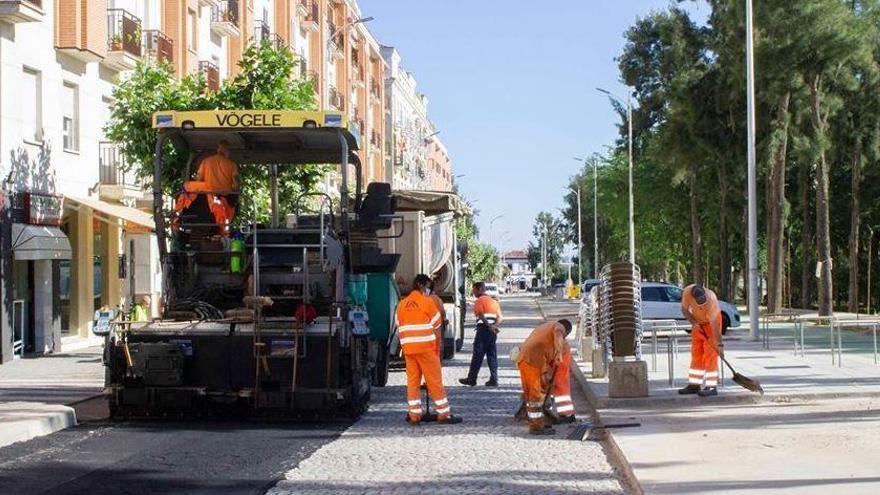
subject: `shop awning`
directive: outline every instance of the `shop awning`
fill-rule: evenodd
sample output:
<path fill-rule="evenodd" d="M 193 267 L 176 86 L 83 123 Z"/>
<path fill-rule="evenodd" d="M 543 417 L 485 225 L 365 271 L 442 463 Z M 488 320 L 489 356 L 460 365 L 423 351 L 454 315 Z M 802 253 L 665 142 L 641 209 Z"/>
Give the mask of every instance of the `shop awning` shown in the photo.
<path fill-rule="evenodd" d="M 15 260 L 68 260 L 72 258 L 72 250 L 67 236 L 57 227 L 31 225 L 15 223 L 12 226 L 12 246 Z"/>
<path fill-rule="evenodd" d="M 122 219 L 128 224 L 132 224 L 137 227 L 154 230 L 155 224 L 152 215 L 137 209 L 117 204 L 110 203 L 93 198 L 87 198 L 71 196 L 64 196 L 69 203 L 74 203 L 74 207 L 81 205 L 92 209 L 98 219 L 106 222 L 110 221 L 107 217 Z"/>

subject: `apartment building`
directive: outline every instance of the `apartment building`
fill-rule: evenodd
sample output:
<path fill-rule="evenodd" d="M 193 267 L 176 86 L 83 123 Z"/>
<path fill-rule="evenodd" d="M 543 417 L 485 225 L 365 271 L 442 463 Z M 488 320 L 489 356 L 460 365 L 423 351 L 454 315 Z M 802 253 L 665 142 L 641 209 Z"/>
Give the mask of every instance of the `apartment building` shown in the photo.
<path fill-rule="evenodd" d="M 238 71 L 237 63 L 248 44 L 263 39 L 289 47 L 298 57 L 296 76 L 314 80 L 319 107 L 348 112 L 362 141 L 359 153 L 363 183 L 391 180 L 396 187 L 432 189 L 430 170 L 433 163 L 449 170 L 448 156 L 436 137 L 426 113 L 427 97 L 415 94 L 415 78 L 402 72 L 403 81 L 389 84 L 385 79 L 400 70 L 398 54 L 394 72 L 389 69 L 383 48 L 373 36 L 355 0 L 0 0 L 0 175 L 3 181 L 0 280 L 0 364 L 18 355 L 60 351 L 61 335 L 89 336 L 96 308 L 127 307 L 135 297 L 150 294 L 157 312 L 162 281 L 151 214 L 151 198 L 143 181 L 124 171 L 126 164 L 117 146 L 107 140 L 103 130 L 110 117 L 114 87 L 140 60 L 169 62 L 178 76 L 203 71 L 211 91 Z M 388 126 L 389 87 L 415 98 L 403 113 L 412 114 L 415 107 L 419 118 Z M 390 128 L 410 146 L 406 164 L 419 180 L 409 179 L 387 156 L 397 145 L 390 145 Z M 327 175 L 327 192 L 338 192 L 339 172 Z"/>
<path fill-rule="evenodd" d="M 428 159 L 428 169 L 431 180 L 431 189 L 438 191 L 452 191 L 454 184 L 454 177 L 452 171 L 452 163 L 447 150 L 438 134 L 429 138 L 428 148 L 429 152 Z"/>

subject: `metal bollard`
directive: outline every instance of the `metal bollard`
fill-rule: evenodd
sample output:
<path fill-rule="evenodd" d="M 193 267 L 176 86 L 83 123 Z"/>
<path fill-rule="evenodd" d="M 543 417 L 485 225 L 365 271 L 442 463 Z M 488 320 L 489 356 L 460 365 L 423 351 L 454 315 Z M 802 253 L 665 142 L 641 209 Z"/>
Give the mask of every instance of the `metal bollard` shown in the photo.
<path fill-rule="evenodd" d="M 673 343 L 672 338 L 670 335 L 667 339 L 667 346 L 668 368 L 668 381 L 669 385 L 674 387 L 674 366 Z"/>
<path fill-rule="evenodd" d="M 874 364 L 877 365 L 878 363 L 877 342 L 877 325 L 876 323 L 872 326 L 873 334 L 873 342 L 874 360 Z"/>
<path fill-rule="evenodd" d="M 837 359 L 839 367 L 842 367 L 842 325 L 837 325 L 838 344 L 837 348 L 838 352 L 838 357 Z"/>
<path fill-rule="evenodd" d="M 805 359 L 805 348 L 804 327 L 803 322 L 800 322 L 799 328 L 800 332 L 801 344 L 801 357 Z"/>
<path fill-rule="evenodd" d="M 655 372 L 657 371 L 657 328 L 652 325 L 652 371 Z"/>
<path fill-rule="evenodd" d="M 829 325 L 830 337 L 830 348 L 832 365 L 836 364 L 835 355 L 835 348 L 834 323 L 830 321 Z"/>

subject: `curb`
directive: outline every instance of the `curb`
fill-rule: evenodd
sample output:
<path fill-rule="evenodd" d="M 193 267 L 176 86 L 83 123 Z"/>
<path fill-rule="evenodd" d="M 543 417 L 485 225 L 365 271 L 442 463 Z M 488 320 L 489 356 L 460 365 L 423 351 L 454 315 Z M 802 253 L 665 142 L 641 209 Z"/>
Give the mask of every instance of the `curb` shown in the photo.
<path fill-rule="evenodd" d="M 627 492 L 636 495 L 644 495 L 644 492 L 635 474 L 632 466 L 615 439 L 611 430 L 606 429 L 601 437 L 610 461 L 619 471 L 620 480 Z M 599 411 L 598 402 L 598 398 L 590 386 L 588 381 L 580 367 L 576 365 L 571 367 L 572 372 L 578 385 L 585 395 L 593 410 L 592 415 L 594 422 L 601 423 L 602 420 Z"/>
<path fill-rule="evenodd" d="M 76 414 L 72 407 L 61 405 L 51 405 L 23 402 L 8 402 L 0 405 L 0 447 L 4 447 L 14 443 L 26 441 L 38 437 L 47 435 L 77 425 Z"/>

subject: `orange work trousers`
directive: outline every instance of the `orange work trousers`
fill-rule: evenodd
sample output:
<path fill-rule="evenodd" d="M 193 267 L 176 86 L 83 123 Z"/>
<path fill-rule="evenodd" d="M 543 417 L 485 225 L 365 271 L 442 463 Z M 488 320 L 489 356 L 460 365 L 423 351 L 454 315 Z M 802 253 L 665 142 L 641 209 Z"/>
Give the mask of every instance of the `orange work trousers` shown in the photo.
<path fill-rule="evenodd" d="M 524 361 L 518 362 L 523 392 L 523 398 L 526 402 L 528 418 L 528 425 L 530 430 L 540 430 L 544 428 L 543 402 L 544 398 L 543 372 L 541 368 L 536 367 Z"/>
<path fill-rule="evenodd" d="M 706 324 L 699 327 L 693 328 L 691 334 L 692 343 L 691 350 L 691 362 L 688 383 L 692 385 L 702 385 L 705 380 L 705 387 L 716 387 L 718 380 L 718 355 L 714 348 L 708 340 L 713 331 L 711 325 Z"/>
<path fill-rule="evenodd" d="M 450 408 L 442 381 L 442 373 L 440 359 L 433 349 L 429 351 L 404 356 L 406 365 L 408 412 L 411 421 L 416 422 L 420 421 L 423 414 L 421 396 L 420 392 L 422 380 L 424 378 L 429 396 L 434 402 L 438 418 L 442 420 L 450 417 Z"/>
<path fill-rule="evenodd" d="M 574 414 L 574 408 L 571 396 L 570 377 L 571 352 L 569 348 L 562 354 L 562 361 L 556 368 L 553 381 L 553 393 L 555 409 L 557 414 L 562 417 L 570 416 Z"/>

